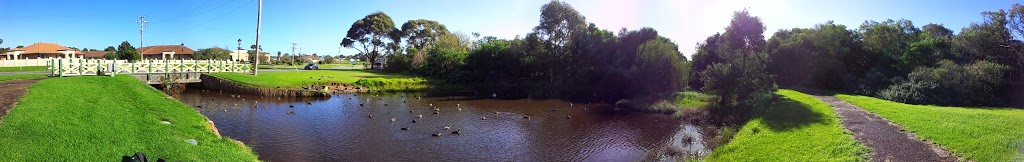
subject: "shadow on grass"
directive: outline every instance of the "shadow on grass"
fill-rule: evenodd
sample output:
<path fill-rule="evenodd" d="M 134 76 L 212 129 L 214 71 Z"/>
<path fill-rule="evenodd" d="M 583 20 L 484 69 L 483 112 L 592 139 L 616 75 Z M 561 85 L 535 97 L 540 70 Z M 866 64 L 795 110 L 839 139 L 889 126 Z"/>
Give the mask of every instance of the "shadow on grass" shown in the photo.
<path fill-rule="evenodd" d="M 823 122 L 825 117 L 821 114 L 812 110 L 810 106 L 805 104 L 788 98 L 783 97 L 778 100 L 770 107 L 763 111 L 761 115 L 762 121 L 769 129 L 780 132 L 787 131 L 792 129 L 799 128 L 816 123 Z"/>

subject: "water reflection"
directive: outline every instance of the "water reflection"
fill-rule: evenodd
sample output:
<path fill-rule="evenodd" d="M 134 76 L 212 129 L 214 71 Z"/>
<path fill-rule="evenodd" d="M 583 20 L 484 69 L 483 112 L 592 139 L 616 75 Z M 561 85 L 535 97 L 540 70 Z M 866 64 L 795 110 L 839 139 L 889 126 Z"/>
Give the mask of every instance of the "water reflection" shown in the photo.
<path fill-rule="evenodd" d="M 261 159 L 272 161 L 340 161 L 363 160 L 386 161 L 576 161 L 626 161 L 643 160 L 664 152 L 665 148 L 676 147 L 688 151 L 706 151 L 701 141 L 701 129 L 684 123 L 667 115 L 617 113 L 603 105 L 591 104 L 573 104 L 552 100 L 515 100 L 477 99 L 451 96 L 419 98 L 420 94 L 347 94 L 324 98 L 273 98 L 194 90 L 189 90 L 178 97 L 181 101 L 193 106 L 216 123 L 222 135 L 239 140 L 254 148 Z M 461 134 L 450 133 L 461 130 Z M 685 144 L 692 140 L 695 144 Z"/>

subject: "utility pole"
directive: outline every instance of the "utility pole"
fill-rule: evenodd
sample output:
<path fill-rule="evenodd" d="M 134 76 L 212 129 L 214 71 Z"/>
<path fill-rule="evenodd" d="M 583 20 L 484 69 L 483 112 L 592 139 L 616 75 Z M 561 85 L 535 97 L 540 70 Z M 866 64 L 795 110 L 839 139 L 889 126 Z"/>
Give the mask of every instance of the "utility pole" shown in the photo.
<path fill-rule="evenodd" d="M 262 6 L 262 0 L 258 0 L 258 14 L 257 21 L 256 40 L 256 44 L 255 55 L 252 68 L 253 70 L 253 75 L 257 75 L 258 73 L 258 65 L 261 46 L 260 45 L 260 32 L 261 26 Z"/>
<path fill-rule="evenodd" d="M 144 48 L 143 42 L 144 38 L 144 29 L 147 25 L 148 23 L 149 22 L 144 20 L 144 15 L 142 16 L 140 16 L 139 20 L 137 20 L 138 25 L 139 23 L 140 31 L 140 39 L 139 48 L 140 50 Z M 138 51 L 138 52 L 142 57 L 144 51 Z M 133 61 L 135 60 L 130 60 Z"/>
<path fill-rule="evenodd" d="M 297 43 L 291 43 L 293 47 L 292 48 L 291 58 L 292 56 L 292 62 L 288 63 L 290 64 L 293 64 L 295 61 L 295 55 L 296 55 L 295 51 Z"/>

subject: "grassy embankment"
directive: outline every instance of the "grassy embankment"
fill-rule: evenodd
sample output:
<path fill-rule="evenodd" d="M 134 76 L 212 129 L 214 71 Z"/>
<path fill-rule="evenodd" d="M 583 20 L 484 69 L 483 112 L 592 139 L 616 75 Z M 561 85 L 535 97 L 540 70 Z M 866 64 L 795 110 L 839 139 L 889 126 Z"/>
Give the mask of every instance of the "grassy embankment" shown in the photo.
<path fill-rule="evenodd" d="M 41 72 L 48 71 L 47 66 L 25 66 L 21 67 L 0 67 L 0 72 Z"/>
<path fill-rule="evenodd" d="M 364 62 L 358 62 L 354 65 L 350 63 L 332 64 L 320 64 L 319 63 L 318 68 L 323 69 L 344 68 L 363 68 L 363 66 Z M 303 68 L 307 64 L 299 64 L 288 66 L 290 65 L 262 65 L 257 66 L 261 69 L 299 69 Z"/>
<path fill-rule="evenodd" d="M 25 79 L 45 78 L 46 76 L 46 74 L 16 74 L 12 75 L 0 75 L 0 81 L 14 80 Z"/>
<path fill-rule="evenodd" d="M 677 117 L 682 117 L 689 110 L 695 110 L 706 107 L 708 102 L 712 96 L 692 91 L 674 93 L 669 96 L 664 96 L 660 97 L 656 96 L 650 96 L 632 99 L 625 102 L 616 103 L 617 105 L 630 108 L 634 111 L 653 113 L 670 113 Z"/>
<path fill-rule="evenodd" d="M 233 81 L 262 88 L 275 88 L 298 89 L 305 86 L 316 84 L 323 84 L 338 83 L 376 90 L 394 91 L 415 90 L 420 90 L 428 88 L 431 86 L 426 79 L 415 77 L 408 75 L 362 70 L 313 70 L 310 71 L 263 72 L 256 76 L 246 74 L 230 73 L 212 73 L 211 75 Z"/>
<path fill-rule="evenodd" d="M 832 108 L 826 103 L 806 94 L 791 90 L 780 90 L 775 93 L 781 96 L 780 100 L 773 102 L 771 106 L 763 110 L 757 110 L 753 119 L 743 125 L 730 142 L 715 149 L 712 154 L 707 157 L 707 161 L 867 161 L 869 149 L 856 141 L 849 132 L 842 127 L 841 122 Z"/>
<path fill-rule="evenodd" d="M 162 158 L 171 161 L 257 161 L 257 156 L 248 148 L 240 145 L 227 138 L 217 137 L 207 125 L 205 117 L 195 110 L 175 100 L 166 98 L 161 92 L 130 77 L 124 75 L 115 77 L 83 77 L 53 78 L 40 81 L 31 86 L 27 93 L 9 114 L 3 116 L 3 122 L 0 126 L 0 158 L 4 161 L 35 161 L 39 160 L 68 161 L 119 161 L 124 156 L 129 156 L 136 152 L 143 152 L 152 160 Z M 186 144 L 186 139 L 195 139 L 199 145 Z M 174 124 L 162 124 L 160 120 L 167 120 Z"/>
<path fill-rule="evenodd" d="M 897 124 L 914 133 L 920 138 L 927 139 L 944 147 L 962 158 L 974 161 L 1024 161 L 1024 110 L 1005 108 L 973 108 L 914 105 L 899 103 L 871 97 L 847 95 L 837 95 L 837 97 L 859 107 L 879 115 Z"/>

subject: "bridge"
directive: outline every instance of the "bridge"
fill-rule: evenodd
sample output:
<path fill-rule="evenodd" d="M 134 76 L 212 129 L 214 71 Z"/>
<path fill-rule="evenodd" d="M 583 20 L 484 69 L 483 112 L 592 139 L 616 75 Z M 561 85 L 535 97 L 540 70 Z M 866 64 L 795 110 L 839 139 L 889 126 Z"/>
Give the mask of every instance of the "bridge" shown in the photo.
<path fill-rule="evenodd" d="M 234 61 L 222 60 L 141 60 L 137 61 L 94 59 L 68 58 L 64 59 L 56 59 L 51 59 L 46 62 L 51 77 L 81 76 L 96 75 L 107 75 L 111 76 L 119 74 L 128 74 L 148 84 L 161 84 L 170 82 L 177 83 L 196 83 L 201 81 L 199 76 L 204 73 L 224 72 L 235 73 L 252 73 L 252 65 L 245 63 L 238 63 Z"/>

